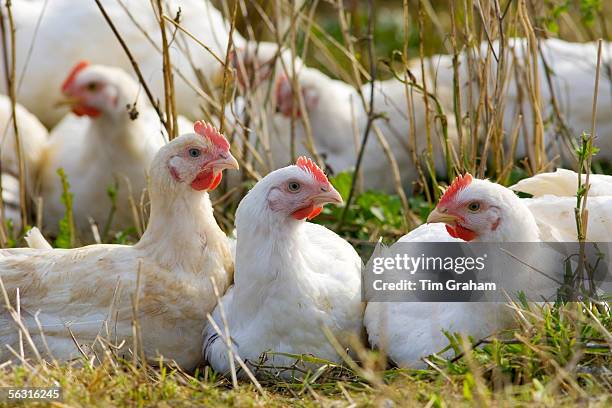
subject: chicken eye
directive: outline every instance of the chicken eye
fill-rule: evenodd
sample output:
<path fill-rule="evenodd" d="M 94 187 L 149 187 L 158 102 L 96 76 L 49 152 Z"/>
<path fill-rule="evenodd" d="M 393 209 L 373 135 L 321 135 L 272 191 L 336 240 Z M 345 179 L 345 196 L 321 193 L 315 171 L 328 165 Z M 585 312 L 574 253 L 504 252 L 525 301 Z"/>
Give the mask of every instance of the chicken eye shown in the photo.
<path fill-rule="evenodd" d="M 190 148 L 188 152 L 190 157 L 195 158 L 199 157 L 201 155 L 201 151 L 200 150 L 195 148 Z"/>
<path fill-rule="evenodd" d="M 87 84 L 86 87 L 87 90 L 92 92 L 97 90 L 98 88 L 98 84 L 94 82 L 91 82 Z"/>
<path fill-rule="evenodd" d="M 288 190 L 291 192 L 296 192 L 300 190 L 301 186 L 298 182 L 293 181 L 288 183 Z"/>
<path fill-rule="evenodd" d="M 480 210 L 480 203 L 478 202 L 472 202 L 468 204 L 468 210 L 471 212 L 476 212 Z"/>

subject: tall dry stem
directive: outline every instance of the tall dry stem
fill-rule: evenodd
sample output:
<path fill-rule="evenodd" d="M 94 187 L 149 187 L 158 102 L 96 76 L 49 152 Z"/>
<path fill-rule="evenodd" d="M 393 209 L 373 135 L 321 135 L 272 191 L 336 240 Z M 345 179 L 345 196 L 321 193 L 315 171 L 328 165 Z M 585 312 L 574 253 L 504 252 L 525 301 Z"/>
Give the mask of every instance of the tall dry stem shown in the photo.
<path fill-rule="evenodd" d="M 6 12 L 6 21 L 0 5 L 0 30 L 2 37 L 3 58 L 6 86 L 8 90 L 11 104 L 11 119 L 15 141 L 15 154 L 18 160 L 19 196 L 19 201 L 22 229 L 25 230 L 29 224 L 27 194 L 26 169 L 24 156 L 16 112 L 17 97 L 16 92 L 16 65 L 17 57 L 15 24 L 13 17 L 11 0 L 7 0 L 5 4 Z M 3 235 L 6 236 L 4 229 L 4 217 L 5 216 L 1 216 Z M 2 204 L 2 214 L 4 215 L 4 205 L 0 198 L 0 204 Z M 5 25 L 8 21 L 8 27 Z M 10 48 L 10 57 L 8 52 Z"/>

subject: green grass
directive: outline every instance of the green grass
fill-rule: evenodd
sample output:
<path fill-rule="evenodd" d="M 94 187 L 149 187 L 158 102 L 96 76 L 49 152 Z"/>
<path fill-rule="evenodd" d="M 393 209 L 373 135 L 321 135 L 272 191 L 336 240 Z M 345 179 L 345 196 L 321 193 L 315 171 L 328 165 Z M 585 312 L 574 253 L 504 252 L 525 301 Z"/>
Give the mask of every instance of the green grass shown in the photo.
<path fill-rule="evenodd" d="M 62 187 L 61 201 L 65 209 L 65 215 L 59 222 L 59 227 L 57 236 L 54 242 L 56 248 L 73 248 L 76 244 L 76 235 L 73 214 L 73 194 L 70 190 L 70 186 L 67 175 L 65 173 L 63 168 L 58 168 L 57 173 L 60 178 Z"/>

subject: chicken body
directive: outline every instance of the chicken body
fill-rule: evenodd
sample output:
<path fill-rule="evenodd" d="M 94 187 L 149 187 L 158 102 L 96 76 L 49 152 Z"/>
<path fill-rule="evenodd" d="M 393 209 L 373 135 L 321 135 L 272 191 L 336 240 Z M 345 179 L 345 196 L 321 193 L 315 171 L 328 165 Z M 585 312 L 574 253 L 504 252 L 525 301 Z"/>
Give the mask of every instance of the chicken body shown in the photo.
<path fill-rule="evenodd" d="M 239 204 L 236 219 L 237 236 L 235 282 L 221 301 L 227 320 L 229 332 L 237 354 L 244 360 L 248 360 L 252 369 L 279 373 L 284 379 L 298 373 L 283 368 L 289 367 L 296 361 L 292 357 L 269 353 L 266 359 L 260 359 L 264 352 L 299 354 L 309 354 L 340 363 L 340 357 L 327 339 L 322 328 L 326 327 L 345 346 L 350 336 L 361 336 L 363 309 L 361 301 L 361 260 L 351 245 L 326 228 L 302 221 L 308 214 L 302 210 L 311 198 L 282 191 L 287 183 L 300 183 L 306 195 L 310 184 L 317 204 L 340 200 L 338 193 L 325 180 L 324 187 L 307 172 L 295 165 L 271 172 L 255 186 Z M 206 330 L 203 354 L 216 371 L 226 373 L 231 369 L 225 342 L 209 324 Z M 213 318 L 224 331 L 224 324 L 217 306 Z M 258 363 L 263 360 L 269 369 L 258 368 Z M 322 193 L 322 188 L 330 189 Z"/>
<path fill-rule="evenodd" d="M 124 355 L 134 344 L 132 321 L 136 317 L 140 325 L 143 350 L 147 358 L 153 361 L 160 355 L 173 360 L 189 371 L 200 361 L 202 332 L 206 313 L 211 312 L 216 302 L 210 278 L 214 278 L 221 291 L 231 283 L 232 261 L 226 237 L 216 224 L 208 195 L 188 183 L 204 169 L 203 159 L 221 168 L 236 167 L 235 161 L 224 148 L 218 149 L 198 135 L 191 134 L 179 137 L 160 150 L 151 168 L 151 215 L 149 224 L 141 240 L 135 246 L 113 245 L 93 245 L 76 249 L 8 249 L 0 251 L 0 276 L 13 305 L 19 288 L 22 318 L 40 353 L 65 361 L 79 356 L 79 351 L 72 338 L 72 334 L 82 350 L 95 349 L 98 335 L 112 342 L 126 340 L 126 346 L 118 351 Z M 0 338 L 3 345 L 10 345 L 17 351 L 17 327 L 5 311 L 0 324 Z M 200 159 L 187 159 L 187 150 L 196 149 L 203 151 Z M 7 348 L 2 346 L 2 360 L 12 357 Z M 44 339 L 36 324 L 36 316 L 41 323 Z"/>
<path fill-rule="evenodd" d="M 442 350 L 448 343 L 448 339 L 443 335 L 443 330 L 453 333 L 457 332 L 481 338 L 502 329 L 512 327 L 512 317 L 509 309 L 503 304 L 476 302 L 368 302 L 364 318 L 364 324 L 367 330 L 369 342 L 372 346 L 385 351 L 391 360 L 401 367 L 417 368 L 426 366 L 422 358 Z M 399 242 L 464 242 L 463 240 L 451 237 L 442 223 L 421 225 L 400 239 Z"/>
<path fill-rule="evenodd" d="M 293 93 L 292 80 L 282 75 L 277 81 L 275 94 L 277 114 L 266 113 L 267 117 L 261 123 L 259 140 L 265 148 L 262 157 L 269 153 L 275 166 L 290 163 L 292 143 L 295 147 L 296 154 L 311 154 L 308 147 L 311 139 L 315 150 L 323 159 L 329 171 L 337 173 L 354 169 L 358 153 L 368 120 L 366 110 L 357 90 L 345 82 L 333 79 L 314 68 L 302 67 L 297 73 L 301 94 Z M 374 82 L 374 111 L 383 115 L 376 119 L 370 133 L 362 165 L 364 188 L 395 192 L 395 183 L 387 153 L 392 154 L 397 163 L 402 185 L 406 188 L 418 177 L 413 157 L 420 161 L 427 148 L 424 105 L 421 97 L 414 97 L 415 116 L 410 118 L 405 85 L 395 80 Z M 442 173 L 445 169 L 445 145 L 433 130 L 432 143 L 435 161 L 435 171 Z M 370 84 L 366 84 L 361 88 L 367 107 L 370 102 Z M 454 144 L 453 118 L 449 117 L 450 147 Z M 293 143 L 291 117 L 295 112 Z M 250 117 L 259 116 L 255 110 L 249 110 Z M 413 125 L 415 138 L 410 136 Z M 300 96 L 303 103 L 297 102 Z"/>
<path fill-rule="evenodd" d="M 578 174 L 570 170 L 559 168 L 553 173 L 542 173 L 520 181 L 510 188 L 517 191 L 530 194 L 535 197 L 523 200 L 534 216 L 539 227 L 541 240 L 548 242 L 572 242 L 577 240 L 577 234 L 575 217 L 576 197 L 578 189 Z M 594 242 L 607 242 L 611 241 L 612 221 L 612 175 L 590 174 L 589 179 L 590 187 L 588 192 L 587 207 L 589 213 L 586 240 Z M 582 174 L 581 179 L 583 184 L 586 183 L 586 175 Z"/>
<path fill-rule="evenodd" d="M 395 363 L 402 367 L 416 368 L 425 366 L 422 358 L 441 350 L 449 343 L 442 331 L 456 332 L 480 338 L 513 326 L 513 317 L 510 309 L 502 303 L 468 302 L 431 302 L 427 303 L 411 302 L 369 302 L 366 308 L 364 322 L 371 345 L 384 350 Z M 539 240 L 539 231 L 535 220 L 525 203 L 510 190 L 485 180 L 473 180 L 454 191 L 449 188 L 448 198 L 440 200 L 438 212 L 434 211 L 430 217 L 434 223 L 422 225 L 401 238 L 399 242 L 466 242 L 460 237 L 453 237 L 449 234 L 468 236 L 461 233 L 456 223 L 449 218 L 449 212 L 456 211 L 458 217 L 463 215 L 462 211 L 469 203 L 478 202 L 483 214 L 472 223 L 469 227 L 478 234 L 473 240 L 483 242 L 531 242 Z M 435 222 L 445 220 L 453 224 L 450 231 L 444 224 Z M 490 228 L 497 223 L 497 228 Z M 471 220 L 464 216 L 466 222 Z M 448 208 L 446 212 L 441 207 Z"/>
<path fill-rule="evenodd" d="M 107 191 L 111 186 L 117 190 L 116 204 L 111 231 L 121 231 L 136 224 L 131 199 L 137 206 L 147 184 L 146 173 L 155 154 L 167 139 L 157 114 L 144 98 L 137 83 L 125 72 L 117 68 L 92 65 L 81 70 L 75 78 L 74 89 L 86 88 L 92 83 L 99 84 L 99 90 L 78 98 L 69 93 L 68 98 L 81 99 L 80 105 L 74 107 L 75 111 L 84 106 L 95 110 L 96 116 L 79 116 L 70 113 L 51 132 L 39 173 L 39 193 L 43 199 L 43 220 L 46 231 L 52 234 L 57 233 L 58 223 L 66 210 L 61 198 L 63 188 L 56 170 L 63 168 L 70 185 L 70 191 L 74 194 L 73 213 L 75 223 L 82 239 L 87 242 L 93 242 L 90 218 L 102 229 L 111 215 L 112 202 Z M 180 116 L 179 121 L 179 133 L 189 131 L 191 123 Z M 137 112 L 137 117 L 132 118 L 128 106 Z"/>
<path fill-rule="evenodd" d="M 590 133 L 594 82 L 597 60 L 597 43 L 572 43 L 557 39 L 540 39 L 539 44 L 541 51 L 537 57 L 539 88 L 542 104 L 539 108 L 544 125 L 546 146 L 550 159 L 559 155 L 563 165 L 576 167 L 573 149 L 555 126 L 548 123 L 556 123 L 554 107 L 550 102 L 554 94 L 557 106 L 571 137 L 575 139 L 584 132 Z M 519 113 L 523 117 L 519 132 L 516 158 L 533 157 L 533 139 L 535 122 L 533 105 L 525 88 L 533 75 L 533 69 L 529 70 L 527 60 L 530 54 L 527 40 L 520 38 L 510 38 L 505 49 L 508 73 L 508 81 L 504 84 L 503 119 L 507 148 L 511 145 L 510 137 L 517 123 Z M 459 57 L 460 86 L 464 116 L 470 107 L 475 110 L 479 103 L 480 89 L 476 71 L 470 78 L 468 52 L 476 61 L 485 60 L 491 46 L 499 58 L 501 51 L 499 40 L 490 44 L 486 42 L 471 50 L 461 53 Z M 426 74 L 430 88 L 434 90 L 447 111 L 453 112 L 453 72 L 452 55 L 436 55 L 426 61 L 428 68 Z M 594 144 L 601 149 L 597 157 L 612 161 L 612 143 L 605 135 L 612 133 L 612 99 L 607 95 L 598 99 L 596 134 L 601 135 Z M 603 66 L 612 62 L 609 43 L 603 43 Z M 488 77 L 496 79 L 497 63 L 491 54 Z M 421 76 L 420 62 L 415 61 L 410 71 L 417 76 Z M 489 82 L 488 98 L 492 99 L 494 94 L 494 79 Z M 602 68 L 602 79 L 605 72 Z M 548 74 L 552 88 L 548 82 Z"/>
<path fill-rule="evenodd" d="M 115 66 L 132 73 L 134 69 L 94 1 L 55 0 L 47 2 L 13 1 L 13 11 L 16 28 L 17 54 L 16 72 L 24 77 L 18 92 L 18 101 L 39 117 L 49 127 L 55 125 L 67 111 L 51 108 L 61 96 L 59 90 L 65 75 L 76 61 L 86 59 L 93 63 Z M 138 63 L 144 77 L 154 94 L 159 98 L 163 93 L 161 38 L 158 23 L 151 2 L 147 0 L 134 0 L 118 2 L 113 0 L 102 0 L 102 4 Z M 175 84 L 176 103 L 178 112 L 193 117 L 199 115 L 198 107 L 201 100 L 191 86 L 200 87 L 196 70 L 206 78 L 212 77 L 221 66 L 213 55 L 178 29 L 170 51 L 172 64 L 176 67 Z M 220 12 L 206 0 L 169 0 L 162 3 L 167 7 L 165 14 L 174 18 L 181 7 L 180 25 L 206 44 L 217 56 L 225 54 L 229 38 L 229 25 Z M 235 31 L 233 41 L 236 46 L 243 44 L 244 39 Z M 5 92 L 5 84 L 1 83 L 0 92 Z M 38 20 L 41 15 L 40 26 L 37 31 Z M 125 4 L 129 15 L 120 4 Z M 32 47 L 31 58 L 27 55 Z"/>
<path fill-rule="evenodd" d="M 8 173 L 1 173 L 2 190 L 3 216 L 3 225 L 7 225 L 8 229 L 7 221 L 12 225 L 16 233 L 21 229 L 22 224 L 21 220 L 20 193 L 19 179 L 16 177 Z"/>
<path fill-rule="evenodd" d="M 24 161 L 27 173 L 35 172 L 40 162 L 48 136 L 47 130 L 35 116 L 19 104 L 16 104 L 16 110 L 17 122 Z M 0 147 L 2 164 L 2 170 L 16 177 L 19 173 L 19 165 L 15 145 L 15 138 L 12 120 L 11 100 L 6 96 L 0 94 L 0 129 L 1 143 Z"/>
<path fill-rule="evenodd" d="M 19 178 L 19 162 L 16 149 L 16 142 L 12 120 L 12 111 L 10 99 L 4 95 L 0 95 L 0 126 L 1 146 L 0 144 L 2 175 L 2 195 L 6 219 L 11 221 L 16 232 L 21 229 Z M 47 129 L 41 124 L 39 120 L 22 106 L 17 103 L 16 108 L 17 123 L 24 163 L 26 187 L 28 195 L 32 192 L 34 181 L 34 176 L 38 170 L 42 159 L 45 145 L 48 139 Z"/>
<path fill-rule="evenodd" d="M 510 187 L 514 191 L 526 193 L 530 194 L 536 198 L 548 195 L 563 197 L 575 197 L 578 190 L 578 175 L 575 171 L 559 168 L 555 172 L 543 173 L 537 174 L 531 177 L 521 180 L 516 184 Z M 588 177 L 590 186 L 588 193 L 589 197 L 598 196 L 612 196 L 612 175 L 592 174 Z M 586 184 L 586 174 L 581 175 L 582 184 Z"/>
<path fill-rule="evenodd" d="M 575 215 L 576 197 L 561 197 L 550 195 L 545 195 L 537 198 L 524 199 L 525 204 L 534 216 L 540 231 L 540 239 L 545 242 L 577 242 L 577 233 Z M 608 196 L 595 196 L 587 199 L 588 218 L 586 240 L 592 242 L 610 242 L 612 238 L 612 195 Z"/>

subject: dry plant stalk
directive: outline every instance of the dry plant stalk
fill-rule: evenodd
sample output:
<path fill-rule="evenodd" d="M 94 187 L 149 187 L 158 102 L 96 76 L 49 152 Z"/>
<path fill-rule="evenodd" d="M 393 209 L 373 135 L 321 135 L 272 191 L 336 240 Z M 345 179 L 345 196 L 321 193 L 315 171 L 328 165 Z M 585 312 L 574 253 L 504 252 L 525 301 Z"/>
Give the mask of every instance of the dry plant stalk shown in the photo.
<path fill-rule="evenodd" d="M 151 105 L 153 106 L 163 126 L 168 129 L 168 124 L 159 106 L 159 102 L 155 98 L 143 76 L 137 61 L 134 58 L 129 48 L 112 21 L 112 20 L 99 0 L 94 0 L 96 3 L 104 18 L 107 23 L 126 54 L 137 76 L 139 81 L 143 88 Z"/>
<path fill-rule="evenodd" d="M 404 38 L 402 58 L 404 69 L 403 81 L 404 85 L 404 90 L 407 102 L 409 126 L 409 143 L 408 143 L 410 155 L 417 172 L 421 185 L 424 186 L 423 191 L 428 203 L 433 203 L 429 188 L 427 188 L 428 182 L 425 174 L 422 168 L 417 152 L 417 140 L 415 123 L 416 121 L 414 106 L 414 95 L 412 89 L 409 85 L 411 81 L 409 77 L 409 68 L 408 49 L 410 26 L 408 0 L 403 0 L 403 22 Z"/>
<path fill-rule="evenodd" d="M 230 75 L 229 67 L 230 67 L 229 60 L 230 62 L 231 52 L 233 45 L 232 37 L 235 29 L 235 25 L 237 13 L 237 4 L 236 2 L 232 15 L 229 36 L 229 40 L 227 45 L 224 65 L 223 66 L 223 78 L 221 96 L 221 105 L 220 124 L 219 131 L 223 134 L 225 127 L 225 111 L 227 90 L 229 85 Z"/>
<path fill-rule="evenodd" d="M 26 167 L 21 142 L 18 123 L 16 113 L 16 64 L 17 56 L 15 31 L 15 27 L 10 0 L 5 3 L 8 25 L 6 28 L 5 16 L 0 5 L 0 30 L 2 34 L 3 61 L 4 65 L 5 78 L 11 104 L 11 118 L 15 140 L 15 155 L 17 156 L 19 173 L 18 175 L 19 181 L 20 216 L 21 216 L 22 229 L 25 230 L 29 224 L 27 202 Z M 0 198 L 0 204 L 2 204 L 2 236 L 6 237 L 4 222 L 4 203 Z M 9 47 L 11 51 L 11 56 L 7 55 Z M 2 191 L 0 187 L 0 196 Z"/>
<path fill-rule="evenodd" d="M 373 0 L 368 0 L 368 27 L 367 32 L 368 48 L 367 46 L 370 68 L 370 87 L 369 103 L 368 105 L 361 91 L 361 85 L 357 88 L 367 114 L 367 121 L 357 158 L 354 175 L 352 179 L 349 194 L 342 212 L 336 229 L 340 230 L 344 222 L 355 193 L 355 189 L 367 143 L 372 125 L 376 117 L 374 110 L 374 89 L 376 77 L 376 60 L 374 49 L 374 15 Z M 345 32 L 345 40 L 351 50 L 352 42 L 348 37 L 348 31 Z M 358 71 L 354 67 L 355 80 L 359 83 Z M 343 15 L 341 0 L 338 4 L 341 18 Z"/>
<path fill-rule="evenodd" d="M 433 181 L 434 185 L 437 184 L 436 180 L 433 150 L 429 101 L 427 80 L 425 80 L 426 76 L 425 68 L 424 39 L 424 13 L 422 0 L 419 0 L 417 10 L 417 18 L 419 37 L 419 58 L 422 78 L 424 79 L 422 84 L 423 90 L 423 97 L 425 116 L 426 144 L 426 161 L 429 172 L 429 175 Z M 439 189 L 434 189 L 434 195 L 437 199 L 439 193 Z"/>
<path fill-rule="evenodd" d="M 538 42 L 532 25 L 530 21 L 525 0 L 519 0 L 518 7 L 518 12 L 519 20 L 527 37 L 527 43 L 528 51 L 525 59 L 528 69 L 532 74 L 527 76 L 528 80 L 528 84 L 529 96 L 531 100 L 534 118 L 533 130 L 534 130 L 534 162 L 532 168 L 534 172 L 538 172 L 545 168 L 546 162 L 546 157 L 544 141 L 544 128 L 541 109 L 540 83 L 539 79 L 538 58 L 537 47 L 538 49 Z"/>
<path fill-rule="evenodd" d="M 164 84 L 165 115 L 166 121 L 165 125 L 169 140 L 171 140 L 178 136 L 178 127 L 173 78 L 172 67 L 170 56 L 169 42 L 168 42 L 165 23 L 165 19 L 163 18 L 164 12 L 162 5 L 162 0 L 157 0 L 156 3 L 155 11 L 160 30 L 162 45 L 163 74 Z"/>
<path fill-rule="evenodd" d="M 209 121 L 212 116 L 211 112 L 207 109 L 207 105 L 211 105 L 215 112 L 220 111 L 220 107 L 216 101 L 203 89 L 211 87 L 206 87 L 205 84 L 200 75 L 198 75 L 199 86 L 195 84 L 180 70 L 176 66 L 172 65 L 173 72 L 199 96 L 208 104 L 202 106 L 206 119 Z M 156 42 L 152 39 L 150 34 L 140 25 L 123 1 L 124 0 L 117 0 L 119 4 L 132 23 L 146 39 L 149 44 L 162 56 L 162 51 Z M 203 44 L 188 31 L 177 22 L 165 15 L 162 17 L 168 22 L 172 24 L 200 45 L 208 49 L 208 47 Z M 189 59 L 191 67 L 196 74 L 197 75 L 199 71 Z M 187 49 L 181 50 L 189 57 Z M 211 54 L 217 58 L 217 56 L 213 53 Z"/>
<path fill-rule="evenodd" d="M 590 185 L 590 178 L 593 152 L 592 149 L 595 136 L 596 128 L 597 105 L 600 74 L 602 59 L 602 46 L 603 42 L 600 38 L 598 42 L 598 47 L 596 71 L 593 98 L 591 120 L 591 130 L 588 144 L 591 148 L 587 153 L 585 170 L 586 168 L 585 189 L 580 208 L 581 208 L 581 215 L 580 213 L 582 231 L 579 231 L 579 239 L 585 240 L 586 238 L 588 223 L 588 215 L 587 202 Z M 579 186 L 582 178 L 580 176 Z"/>
<path fill-rule="evenodd" d="M 462 174 L 465 170 L 466 157 L 465 153 L 463 136 L 462 115 L 462 108 L 461 87 L 459 71 L 459 50 L 457 42 L 458 35 L 457 31 L 456 14 L 456 0 L 451 0 L 450 6 L 451 20 L 451 43 L 453 59 L 453 109 L 455 117 L 455 123 L 457 131 L 457 141 L 459 149 L 459 170 Z"/>

